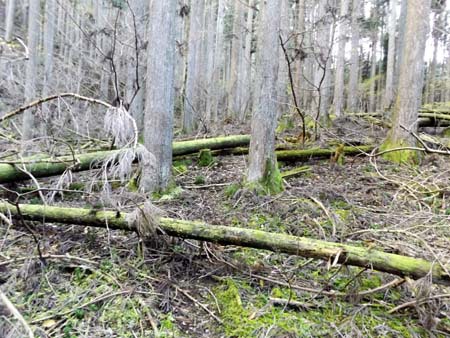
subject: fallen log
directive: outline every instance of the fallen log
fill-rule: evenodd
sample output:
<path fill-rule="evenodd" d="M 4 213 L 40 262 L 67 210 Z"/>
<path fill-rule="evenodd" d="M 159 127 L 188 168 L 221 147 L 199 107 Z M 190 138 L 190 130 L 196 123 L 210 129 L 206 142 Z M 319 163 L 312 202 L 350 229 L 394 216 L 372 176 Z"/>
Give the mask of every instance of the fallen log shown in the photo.
<path fill-rule="evenodd" d="M 207 224 L 200 222 L 179 220 L 168 218 L 161 218 L 158 225 L 164 233 L 173 236 L 217 243 L 223 245 L 234 245 L 267 250 L 306 257 L 333 261 L 338 263 L 363 267 L 402 276 L 408 276 L 414 278 L 421 278 L 431 273 L 435 283 L 450 285 L 450 277 L 438 263 L 430 262 L 424 259 L 405 256 L 379 251 L 372 248 L 362 247 L 282 234 L 250 229 Z M 7 203 L 0 203 L 0 212 L 24 220 L 71 224 L 133 231 L 137 230 L 134 222 L 128 222 L 129 214 L 112 211 L 102 211 L 78 208 L 68 208 L 38 205 L 21 204 L 17 206 Z M 446 267 L 447 271 L 450 267 Z"/>
<path fill-rule="evenodd" d="M 73 172 L 89 170 L 101 166 L 102 163 L 121 151 L 119 150 L 112 150 L 110 151 L 103 151 L 81 154 L 73 156 L 62 156 L 52 159 L 39 159 L 27 161 L 14 163 L 0 163 L 0 183 L 6 183 L 29 179 L 29 173 L 37 178 L 42 177 L 47 177 L 62 174 L 69 166 Z M 236 147 L 249 143 L 249 135 L 235 135 L 233 136 L 221 137 L 209 139 L 175 142 L 173 145 L 173 156 L 180 156 L 194 153 L 206 148 L 213 149 L 217 149 L 231 147 Z M 303 159 L 308 159 L 314 157 L 320 158 L 331 156 L 336 151 L 333 149 L 328 149 L 312 148 L 314 149 L 276 151 L 279 160 L 288 161 L 293 161 Z M 369 151 L 374 147 L 368 146 L 362 146 L 360 147 L 344 147 L 344 153 L 350 155 L 359 154 L 365 151 Z M 248 148 L 231 148 L 228 150 L 222 151 L 231 154 L 244 154 L 248 153 Z"/>
<path fill-rule="evenodd" d="M 72 156 L 62 156 L 55 158 L 25 159 L 22 166 L 21 161 L 11 161 L 8 163 L 0 163 L 0 183 L 6 183 L 29 179 L 29 173 L 37 178 L 42 177 L 47 177 L 62 174 L 66 169 L 70 167 L 72 171 L 85 171 L 100 166 L 104 161 L 121 151 L 119 150 L 112 150 L 110 151 L 101 151 L 89 153 L 79 154 Z M 204 148 L 215 149 L 244 146 L 249 144 L 250 140 L 250 135 L 234 135 L 228 136 L 205 139 L 175 142 L 173 144 L 173 156 L 185 155 L 197 152 Z M 21 169 L 24 165 L 25 170 Z"/>
<path fill-rule="evenodd" d="M 335 154 L 337 146 L 332 148 L 318 148 L 300 149 L 278 150 L 275 151 L 278 161 L 291 161 L 306 160 L 312 158 L 328 158 Z M 347 146 L 343 148 L 343 155 L 356 155 L 363 154 L 369 152 L 374 149 L 374 146 L 368 145 L 361 146 Z M 220 150 L 212 153 L 218 155 L 224 155 L 228 154 L 235 155 L 244 155 L 248 154 L 248 148 L 240 147 L 236 148 Z"/>

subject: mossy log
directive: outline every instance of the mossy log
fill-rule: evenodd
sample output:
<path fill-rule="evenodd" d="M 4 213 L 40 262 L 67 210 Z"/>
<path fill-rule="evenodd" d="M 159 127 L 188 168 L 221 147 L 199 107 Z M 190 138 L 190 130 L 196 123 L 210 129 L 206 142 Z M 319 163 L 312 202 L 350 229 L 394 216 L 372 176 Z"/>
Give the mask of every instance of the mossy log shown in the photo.
<path fill-rule="evenodd" d="M 307 160 L 311 158 L 328 158 L 335 154 L 337 146 L 332 148 L 318 148 L 302 149 L 276 150 L 277 161 L 284 161 L 288 162 L 290 161 Z M 364 154 L 365 152 L 369 152 L 374 149 L 374 146 L 368 145 L 361 146 L 347 146 L 343 148 L 343 155 L 355 155 Z M 213 153 L 223 155 L 227 154 L 236 155 L 243 155 L 248 154 L 248 148 L 240 147 L 237 148 L 220 150 Z"/>
<path fill-rule="evenodd" d="M 403 276 L 408 276 L 414 278 L 422 278 L 431 272 L 435 283 L 450 284 L 450 277 L 439 264 L 422 259 L 382 252 L 371 248 L 355 246 L 313 239 L 257 230 L 207 224 L 200 222 L 160 218 L 160 228 L 168 235 L 205 241 L 226 245 L 234 245 L 262 249 L 299 256 L 335 261 L 344 264 L 358 266 Z M 17 207 L 8 203 L 0 203 L 0 212 L 32 221 L 42 221 L 56 223 L 75 224 L 87 226 L 104 227 L 132 231 L 136 230 L 134 223 L 127 221 L 127 214 L 113 211 L 101 211 L 78 208 L 68 208 L 38 205 L 30 205 L 22 204 Z"/>
<path fill-rule="evenodd" d="M 109 151 L 103 151 L 81 154 L 73 156 L 61 156 L 56 158 L 50 159 L 41 158 L 24 161 L 26 171 L 30 173 L 36 178 L 45 177 L 61 174 L 70 167 L 72 171 L 80 171 L 89 170 L 99 166 L 106 160 L 121 150 L 113 150 Z M 221 151 L 222 153 L 237 154 L 249 153 L 247 148 L 238 148 L 240 146 L 249 144 L 250 135 L 234 135 L 224 137 L 187 141 L 174 142 L 173 147 L 173 156 L 180 156 L 198 152 L 202 149 L 226 149 Z M 291 150 L 277 151 L 277 159 L 286 161 L 330 156 L 334 153 L 335 149 L 324 149 L 315 148 L 303 150 Z M 6 183 L 29 179 L 29 175 L 21 169 L 22 164 L 0 163 L 0 183 Z M 361 153 L 364 151 L 369 151 L 373 148 L 369 146 L 362 146 L 360 147 L 344 147 L 345 154 L 351 155 Z"/>
<path fill-rule="evenodd" d="M 25 159 L 25 169 L 35 177 L 47 177 L 55 175 L 62 174 L 67 168 L 71 167 L 72 171 L 82 171 L 97 167 L 120 150 L 112 150 L 110 151 L 101 151 L 70 156 L 61 156 L 53 159 L 47 158 L 41 158 Z M 248 145 L 250 141 L 250 135 L 234 135 L 228 136 L 205 139 L 175 142 L 173 144 L 173 156 L 179 156 L 194 153 L 206 148 L 211 149 L 217 149 L 237 147 Z M 0 163 L 0 183 L 5 183 L 28 179 L 31 177 L 21 169 L 22 164 Z"/>

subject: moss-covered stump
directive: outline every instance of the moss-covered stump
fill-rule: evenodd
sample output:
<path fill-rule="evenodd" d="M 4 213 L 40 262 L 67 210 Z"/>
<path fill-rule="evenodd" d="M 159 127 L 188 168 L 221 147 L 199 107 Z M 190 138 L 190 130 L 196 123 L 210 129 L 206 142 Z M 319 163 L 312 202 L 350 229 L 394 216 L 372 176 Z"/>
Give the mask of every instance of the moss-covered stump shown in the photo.
<path fill-rule="evenodd" d="M 369 248 L 288 235 L 257 230 L 207 224 L 200 222 L 161 218 L 159 227 L 168 235 L 212 242 L 224 245 L 235 245 L 260 249 L 338 262 L 342 264 L 353 265 L 413 278 L 421 278 L 431 273 L 433 282 L 450 285 L 450 277 L 439 264 L 422 259 L 383 252 Z M 135 222 L 127 221 L 131 218 L 127 214 L 114 211 L 100 211 L 88 209 L 55 207 L 50 206 L 21 204 L 16 207 L 8 203 L 0 203 L 0 212 L 28 220 L 82 225 L 136 231 Z M 448 272 L 450 267 L 446 267 Z"/>

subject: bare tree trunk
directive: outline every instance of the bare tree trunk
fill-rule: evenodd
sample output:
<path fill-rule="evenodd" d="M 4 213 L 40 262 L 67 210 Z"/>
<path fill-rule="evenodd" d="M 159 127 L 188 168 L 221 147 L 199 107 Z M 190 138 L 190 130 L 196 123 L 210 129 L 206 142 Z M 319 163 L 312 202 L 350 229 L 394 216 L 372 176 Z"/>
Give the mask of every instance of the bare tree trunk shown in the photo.
<path fill-rule="evenodd" d="M 279 118 L 289 105 L 288 86 L 288 72 L 286 60 L 285 56 L 283 52 L 279 52 L 279 63 L 278 86 L 278 94 L 277 98 L 278 104 L 278 116 Z M 281 6 L 281 16 L 280 31 L 279 33 L 284 43 L 290 36 L 288 2 L 288 0 L 282 0 Z M 281 46 L 277 47 L 281 49 Z M 290 43 L 288 41 L 288 46 Z"/>
<path fill-rule="evenodd" d="M 240 83 L 243 80 L 240 72 L 243 59 L 243 41 L 245 24 L 244 23 L 244 5 L 243 0 L 234 0 L 233 19 L 233 31 L 231 43 L 230 75 L 228 86 L 228 113 L 232 116 L 236 117 L 241 115 L 242 104 L 241 100 Z"/>
<path fill-rule="evenodd" d="M 14 24 L 15 10 L 16 0 L 7 0 L 6 17 L 5 38 L 7 42 L 11 41 Z"/>
<path fill-rule="evenodd" d="M 375 93 L 376 85 L 376 78 L 377 60 L 377 56 L 378 34 L 378 28 L 375 28 L 375 30 L 371 35 L 372 44 L 371 51 L 371 63 L 370 78 L 369 101 L 369 112 L 374 112 L 376 109 L 375 105 L 376 103 Z"/>
<path fill-rule="evenodd" d="M 205 0 L 191 0 L 190 17 L 189 39 L 188 46 L 188 56 L 187 75 L 185 97 L 183 121 L 183 130 L 188 133 L 189 133 L 196 129 L 198 124 L 200 115 L 199 108 L 199 89 L 201 70 L 200 57 L 201 59 L 202 33 L 202 29 Z"/>
<path fill-rule="evenodd" d="M 345 59 L 345 48 L 347 40 L 347 19 L 346 19 L 348 12 L 348 0 L 341 0 L 340 19 L 339 32 L 338 53 L 336 63 L 335 85 L 334 94 L 334 99 L 335 115 L 338 117 L 342 115 L 344 108 L 344 81 Z"/>
<path fill-rule="evenodd" d="M 433 103 L 435 100 L 435 88 L 436 74 L 437 60 L 437 56 L 439 45 L 439 41 L 438 36 L 434 35 L 433 38 L 433 55 L 430 68 L 430 72 L 428 78 L 428 89 L 426 99 L 426 103 Z"/>
<path fill-rule="evenodd" d="M 419 98 L 421 97 L 423 79 L 424 53 L 429 23 L 429 16 L 431 4 L 431 0 L 408 0 L 407 7 L 405 37 L 402 62 L 400 72 L 399 84 L 396 103 L 393 111 L 392 122 L 392 127 L 385 141 L 382 146 L 382 149 L 390 149 L 400 147 L 415 146 L 416 141 L 410 131 L 415 131 L 417 127 L 418 110 L 420 106 Z M 398 163 L 405 162 L 416 162 L 418 159 L 418 153 L 411 150 L 401 150 L 403 151 L 389 152 L 384 155 L 386 158 Z"/>
<path fill-rule="evenodd" d="M 383 105 L 385 110 L 389 110 L 393 104 L 394 94 L 394 77 L 395 55 L 396 51 L 395 50 L 396 43 L 395 42 L 396 36 L 397 4 L 397 0 L 390 0 L 389 11 L 390 11 L 389 15 L 388 32 L 389 37 L 388 46 L 387 66 L 386 73 L 386 85 Z"/>
<path fill-rule="evenodd" d="M 50 85 L 52 82 L 53 60 L 54 39 L 56 24 L 56 0 L 47 0 L 45 3 L 45 13 L 44 36 L 44 71 L 43 92 L 43 96 L 48 96 L 50 89 Z"/>
<path fill-rule="evenodd" d="M 216 26 L 215 46 L 214 61 L 213 80 L 212 84 L 213 88 L 212 103 L 211 102 L 212 116 L 212 120 L 217 122 L 217 117 L 221 115 L 221 104 L 224 90 L 223 77 L 223 73 L 225 72 L 224 65 L 225 60 L 224 51 L 224 29 L 225 7 L 225 0 L 218 0 L 218 4 Z"/>
<path fill-rule="evenodd" d="M 358 109 L 358 101 L 359 89 L 358 91 L 359 83 L 359 54 L 360 34 L 360 30 L 359 19 L 361 15 L 361 0 L 353 0 L 352 14 L 351 21 L 351 51 L 350 70 L 349 75 L 348 96 L 347 109 L 352 112 L 356 112 Z"/>
<path fill-rule="evenodd" d="M 205 17 L 206 37 L 206 41 L 204 50 L 205 56 L 205 64 L 206 64 L 204 88 L 205 93 L 207 94 L 205 98 L 205 109 L 204 113 L 206 126 L 209 126 L 211 122 L 212 99 L 214 94 L 214 91 L 211 85 L 213 82 L 214 66 L 215 44 L 214 46 L 215 38 L 215 34 L 216 12 L 217 14 L 216 5 L 216 1 L 210 0 L 207 6 L 207 9 Z"/>
<path fill-rule="evenodd" d="M 27 45 L 29 54 L 26 69 L 25 92 L 25 101 L 28 102 L 32 101 L 36 95 L 36 81 L 38 61 L 38 47 L 40 11 L 40 1 L 36 0 L 29 0 L 28 27 L 28 32 Z M 33 132 L 35 123 L 34 118 L 34 109 L 29 109 L 24 113 L 22 131 L 22 140 L 27 141 L 33 138 Z"/>
<path fill-rule="evenodd" d="M 146 148 L 154 155 L 155 163 L 146 167 L 141 177 L 141 188 L 146 191 L 162 190 L 166 188 L 171 177 L 172 155 L 173 123 L 174 99 L 174 77 L 175 45 L 174 32 L 176 0 L 167 0 L 163 1 L 151 1 L 150 6 L 150 13 L 148 33 L 148 40 L 159 48 L 148 48 L 147 71 L 147 95 L 145 117 L 145 126 L 144 143 Z"/>
<path fill-rule="evenodd" d="M 279 192 L 282 188 L 282 183 L 278 169 L 275 154 L 275 131 L 277 122 L 276 117 L 276 108 L 278 65 L 279 48 L 275 47 L 279 45 L 279 36 L 281 9 L 281 0 L 272 0 L 265 3 L 266 8 L 263 11 L 264 15 L 261 19 L 261 40 L 259 46 L 259 65 L 258 70 L 263 72 L 258 75 L 258 85 L 260 89 L 256 98 L 255 112 L 253 112 L 251 129 L 252 131 L 249 159 L 248 182 L 253 183 L 261 183 L 266 191 L 274 193 Z"/>
<path fill-rule="evenodd" d="M 297 93 L 297 97 L 299 98 L 299 104 L 303 105 L 304 102 L 303 97 L 303 91 L 307 88 L 304 84 L 305 79 L 303 77 L 305 76 L 304 71 L 305 64 L 304 60 L 306 56 L 305 45 L 305 39 L 307 34 L 305 30 L 306 30 L 305 19 L 306 4 L 306 0 L 299 0 L 298 8 L 297 27 L 297 34 L 298 32 L 297 41 L 297 47 L 299 51 L 297 56 L 296 65 L 296 70 L 295 81 Z"/>
<path fill-rule="evenodd" d="M 403 61 L 403 55 L 405 39 L 406 22 L 407 6 L 408 0 L 400 0 L 401 4 L 399 22 L 398 40 L 397 47 L 397 58 L 396 65 L 394 71 L 394 89 L 398 91 L 398 87 L 400 72 L 401 65 Z"/>
<path fill-rule="evenodd" d="M 249 0 L 249 5 L 247 13 L 247 17 L 245 37 L 244 59 L 242 72 L 243 74 L 242 102 L 243 106 L 242 113 L 239 120 L 244 121 L 247 113 L 251 108 L 252 94 L 252 55 L 251 48 L 252 50 L 253 27 L 254 5 L 255 7 L 256 0 Z"/>

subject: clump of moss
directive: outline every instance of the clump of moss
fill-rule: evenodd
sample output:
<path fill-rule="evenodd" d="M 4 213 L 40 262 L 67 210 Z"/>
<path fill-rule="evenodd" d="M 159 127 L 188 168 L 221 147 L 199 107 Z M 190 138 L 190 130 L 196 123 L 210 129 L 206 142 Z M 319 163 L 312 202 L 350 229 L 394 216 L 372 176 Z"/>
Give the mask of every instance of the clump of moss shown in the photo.
<path fill-rule="evenodd" d="M 194 184 L 197 185 L 205 184 L 206 180 L 204 176 L 203 175 L 199 175 L 195 177 Z"/>
<path fill-rule="evenodd" d="M 201 149 L 198 156 L 198 160 L 197 162 L 200 167 L 206 167 L 211 165 L 214 163 L 214 159 L 212 153 L 210 149 Z"/>
<path fill-rule="evenodd" d="M 402 164 L 418 164 L 420 159 L 418 151 L 407 149 L 401 149 L 403 150 L 390 151 L 383 154 L 382 157 L 387 160 L 395 163 Z M 387 150 L 399 148 L 404 148 L 408 146 L 405 143 L 400 141 L 395 141 L 389 136 L 380 147 L 380 151 L 382 152 Z"/>
<path fill-rule="evenodd" d="M 235 183 L 226 187 L 224 193 L 227 198 L 232 198 L 237 192 L 241 187 L 239 184 L 235 184 Z"/>
<path fill-rule="evenodd" d="M 246 185 L 249 189 L 253 189 L 257 191 L 260 195 L 274 195 L 279 193 L 284 190 L 283 184 L 283 180 L 282 176 L 278 167 L 277 160 L 273 161 L 268 157 L 265 170 L 263 177 L 259 182 L 255 182 L 247 183 Z"/>

